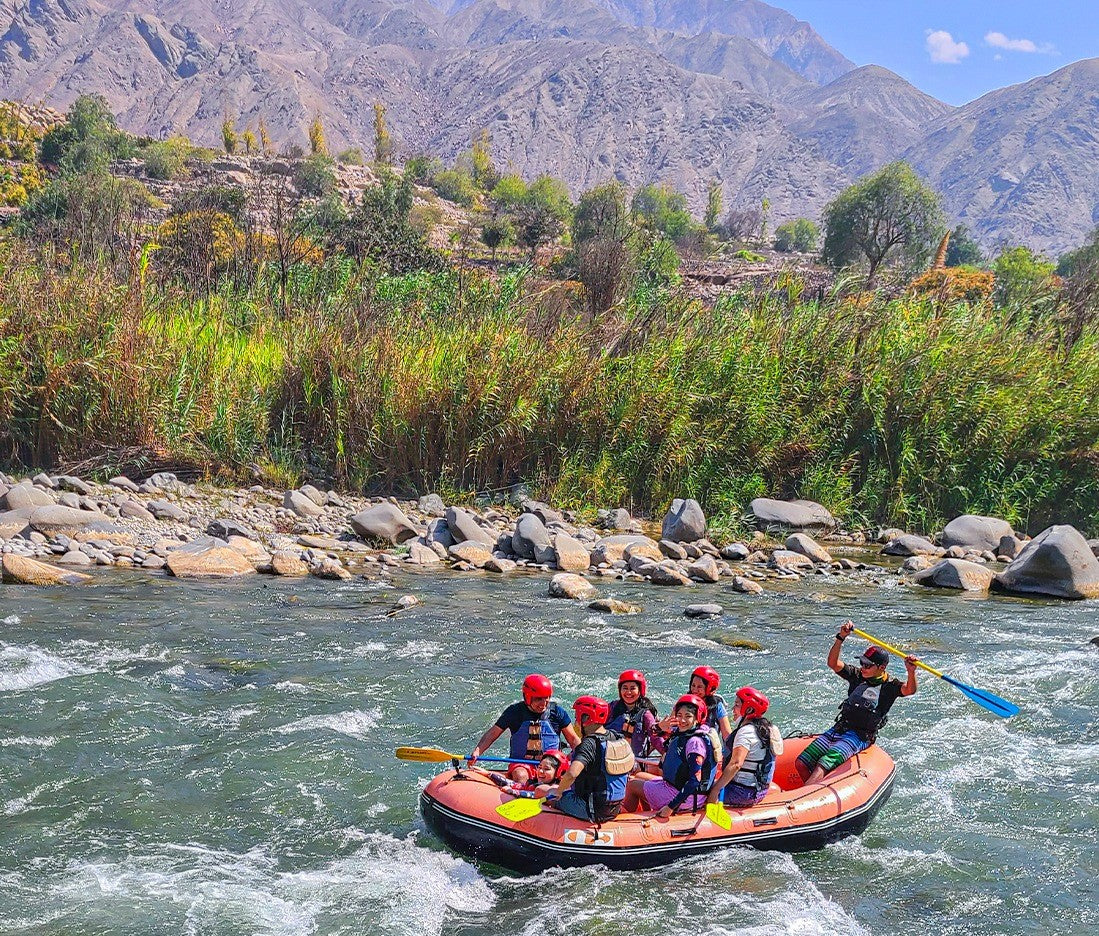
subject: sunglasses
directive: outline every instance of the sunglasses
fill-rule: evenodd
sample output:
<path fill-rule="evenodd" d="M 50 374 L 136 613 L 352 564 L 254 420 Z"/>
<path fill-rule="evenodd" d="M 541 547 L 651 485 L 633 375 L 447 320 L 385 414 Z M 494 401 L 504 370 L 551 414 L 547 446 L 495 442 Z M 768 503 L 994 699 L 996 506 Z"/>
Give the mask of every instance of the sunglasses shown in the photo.
<path fill-rule="evenodd" d="M 865 668 L 877 668 L 880 664 L 874 662 L 864 657 L 859 659 L 860 667 Z"/>

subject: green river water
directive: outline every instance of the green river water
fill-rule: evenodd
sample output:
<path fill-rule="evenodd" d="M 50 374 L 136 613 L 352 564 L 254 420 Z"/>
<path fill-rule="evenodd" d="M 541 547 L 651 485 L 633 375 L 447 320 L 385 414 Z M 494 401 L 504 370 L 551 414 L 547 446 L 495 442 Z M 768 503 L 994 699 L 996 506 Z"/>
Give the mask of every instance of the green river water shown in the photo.
<path fill-rule="evenodd" d="M 547 577 L 401 574 L 394 589 L 358 580 L 340 584 L 255 577 L 240 583 L 200 584 L 115 572 L 82 589 L 0 588 L 0 934 L 441 934 L 521 936 L 546 933 L 720 936 L 734 933 L 1091 934 L 1099 930 L 1099 650 L 1087 642 L 1099 633 L 1098 604 L 967 598 L 850 579 L 811 579 L 760 599 L 709 586 L 685 590 L 599 581 L 601 591 L 644 604 L 644 614 L 614 618 L 545 597 Z M 930 664 L 1019 703 L 1024 711 L 1008 723 L 989 714 L 925 673 L 917 697 L 899 700 L 881 742 L 899 763 L 895 792 L 865 835 L 797 856 L 740 848 L 651 871 L 554 870 L 526 879 L 452 855 L 426 830 L 417 812 L 417 794 L 433 768 L 392 759 L 397 744 L 421 744 L 466 751 L 534 669 L 550 675 L 562 702 L 589 690 L 613 697 L 617 672 L 636 665 L 648 673 L 652 697 L 664 711 L 683 689 L 687 671 L 703 661 L 721 670 L 724 689 L 750 682 L 770 694 L 775 721 L 787 732 L 829 725 L 844 686 L 823 664 L 834 630 L 847 616 L 882 638 L 914 647 Z M 725 618 L 693 623 L 680 614 L 687 602 L 722 602 Z M 385 613 L 405 591 L 420 595 L 423 605 L 391 617 Z M 757 640 L 763 652 L 733 649 L 714 639 L 727 634 Z"/>

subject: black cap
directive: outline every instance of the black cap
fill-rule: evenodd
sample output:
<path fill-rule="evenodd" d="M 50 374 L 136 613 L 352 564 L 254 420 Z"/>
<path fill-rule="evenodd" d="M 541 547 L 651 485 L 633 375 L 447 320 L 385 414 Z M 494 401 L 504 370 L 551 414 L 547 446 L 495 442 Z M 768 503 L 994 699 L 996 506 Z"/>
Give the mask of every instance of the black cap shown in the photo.
<path fill-rule="evenodd" d="M 870 646 L 861 656 L 860 661 L 875 666 L 884 666 L 888 664 L 890 657 L 888 653 L 882 648 L 875 646 Z"/>

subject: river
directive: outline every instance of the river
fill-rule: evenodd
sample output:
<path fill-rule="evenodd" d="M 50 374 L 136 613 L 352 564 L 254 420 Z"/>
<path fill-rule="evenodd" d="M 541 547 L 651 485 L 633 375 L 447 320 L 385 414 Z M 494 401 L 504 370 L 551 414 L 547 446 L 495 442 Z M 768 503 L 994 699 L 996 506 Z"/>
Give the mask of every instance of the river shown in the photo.
<path fill-rule="evenodd" d="M 79 590 L 0 587 L 0 934 L 430 934 L 528 936 L 545 933 L 719 936 L 723 934 L 1093 934 L 1099 927 L 1099 649 L 1087 642 L 1099 632 L 1097 605 L 996 598 L 979 600 L 860 579 L 811 578 L 759 599 L 716 586 L 670 589 L 602 580 L 601 592 L 641 603 L 645 613 L 617 618 L 545 596 L 547 577 L 400 573 L 397 587 L 253 577 L 240 583 L 200 584 L 114 571 Z M 682 692 L 688 671 L 702 661 L 719 668 L 725 690 L 750 682 L 770 694 L 774 719 L 786 733 L 827 727 L 844 686 L 823 664 L 833 633 L 847 617 L 881 638 L 913 647 L 933 666 L 1017 702 L 1024 711 L 1010 721 L 999 720 L 924 672 L 918 696 L 899 700 L 882 742 L 899 764 L 895 793 L 863 836 L 798 856 L 736 848 L 651 871 L 555 870 L 528 879 L 457 858 L 427 832 L 417 812 L 417 794 L 433 768 L 394 760 L 393 747 L 412 743 L 466 751 L 534 669 L 549 674 L 562 701 L 592 690 L 613 698 L 617 672 L 642 667 L 662 712 Z M 695 622 L 680 615 L 686 603 L 716 599 L 726 607 L 723 619 Z M 397 596 L 419 594 L 421 606 L 387 617 Z M 723 645 L 730 635 L 759 641 L 758 653 Z"/>

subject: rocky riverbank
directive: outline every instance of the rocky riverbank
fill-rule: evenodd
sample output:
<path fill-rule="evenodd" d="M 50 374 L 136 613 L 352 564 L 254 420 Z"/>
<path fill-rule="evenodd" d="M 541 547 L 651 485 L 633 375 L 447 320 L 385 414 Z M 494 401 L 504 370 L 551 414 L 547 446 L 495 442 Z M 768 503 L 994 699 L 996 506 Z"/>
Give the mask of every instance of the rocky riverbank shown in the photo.
<path fill-rule="evenodd" d="M 636 607 L 599 595 L 599 578 L 636 579 L 662 586 L 725 583 L 741 593 L 759 594 L 778 583 L 808 575 L 833 576 L 858 575 L 882 582 L 891 575 L 914 585 L 982 592 L 993 590 L 1069 598 L 1099 598 L 1099 540 L 1088 541 L 1073 526 L 1052 526 L 1031 540 L 995 517 L 959 516 L 932 538 L 897 529 L 847 530 L 821 505 L 807 501 L 754 500 L 749 511 L 757 531 L 743 542 L 713 543 L 702 508 L 695 500 L 675 499 L 660 525 L 632 517 L 624 509 L 600 510 L 593 524 L 517 493 L 506 503 L 476 508 L 446 504 L 436 493 L 412 501 L 362 497 L 306 486 L 286 492 L 265 487 L 224 488 L 187 484 L 168 472 L 138 482 L 122 476 L 101 484 L 71 476 L 40 473 L 22 480 L 0 474 L 0 536 L 4 583 L 74 585 L 95 580 L 85 570 L 91 566 L 146 570 L 151 574 L 217 579 L 258 573 L 331 579 L 388 578 L 397 570 L 429 571 L 435 567 L 492 574 L 548 573 L 550 596 L 591 601 L 602 611 L 628 613 Z M 700 617 L 721 612 L 720 605 L 692 604 L 686 612 Z"/>

